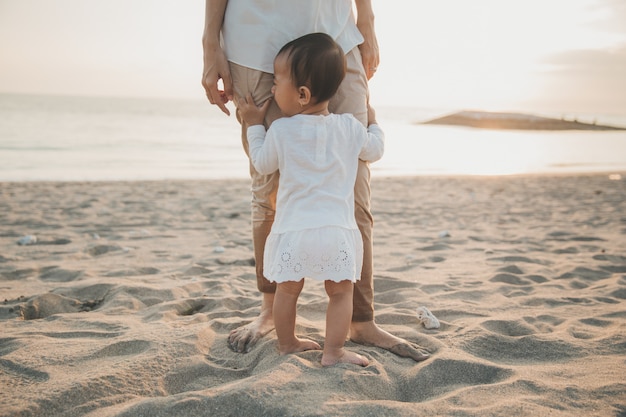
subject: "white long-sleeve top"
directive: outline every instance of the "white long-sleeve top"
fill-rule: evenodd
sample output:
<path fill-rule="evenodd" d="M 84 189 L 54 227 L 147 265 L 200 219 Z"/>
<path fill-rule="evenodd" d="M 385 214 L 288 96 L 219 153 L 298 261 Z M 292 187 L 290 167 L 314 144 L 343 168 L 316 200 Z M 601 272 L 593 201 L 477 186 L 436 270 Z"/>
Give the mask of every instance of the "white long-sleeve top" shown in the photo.
<path fill-rule="evenodd" d="M 279 170 L 280 174 L 276 213 L 271 233 L 282 233 L 326 226 L 357 227 L 354 215 L 354 189 L 359 159 L 374 162 L 382 157 L 384 150 L 384 134 L 378 125 L 370 125 L 367 129 L 351 114 L 331 114 L 326 116 L 300 115 L 275 120 L 267 132 L 262 125 L 250 126 L 247 131 L 250 159 L 259 173 L 266 174 Z"/>

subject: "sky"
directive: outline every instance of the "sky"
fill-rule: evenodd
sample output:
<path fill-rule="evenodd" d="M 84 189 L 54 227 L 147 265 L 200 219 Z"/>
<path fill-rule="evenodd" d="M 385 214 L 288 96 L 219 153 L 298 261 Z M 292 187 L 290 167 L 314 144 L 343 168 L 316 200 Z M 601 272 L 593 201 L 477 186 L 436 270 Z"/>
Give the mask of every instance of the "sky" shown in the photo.
<path fill-rule="evenodd" d="M 549 112 L 626 115 L 626 0 L 372 0 L 376 16 L 376 28 L 381 51 L 381 65 L 371 84 L 372 102 L 378 105 L 426 108 Z M 13 93 L 204 99 L 200 81 L 202 66 L 201 38 L 204 18 L 204 0 L 0 0 L 0 93 Z"/>

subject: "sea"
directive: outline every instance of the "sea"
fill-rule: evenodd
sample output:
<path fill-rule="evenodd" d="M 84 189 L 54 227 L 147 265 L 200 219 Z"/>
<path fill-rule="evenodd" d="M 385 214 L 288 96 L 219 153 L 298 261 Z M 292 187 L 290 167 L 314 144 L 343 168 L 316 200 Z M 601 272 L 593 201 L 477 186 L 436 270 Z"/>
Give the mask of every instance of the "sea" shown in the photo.
<path fill-rule="evenodd" d="M 0 182 L 40 181 L 106 181 L 184 179 L 248 179 L 248 161 L 242 149 L 240 128 L 234 114 L 229 117 L 204 100 L 49 96 L 37 95 L 0 94 Z M 386 148 L 384 157 L 371 165 L 373 176 L 478 175 L 550 174 L 603 172 L 613 176 L 626 172 L 626 131 L 531 131 L 493 130 L 435 125 L 425 125 L 420 123 L 460 110 L 376 106 L 378 122 L 386 133 Z M 626 127 L 626 115 L 587 114 L 583 115 L 539 114 L 546 117 L 570 118 L 585 122 Z"/>

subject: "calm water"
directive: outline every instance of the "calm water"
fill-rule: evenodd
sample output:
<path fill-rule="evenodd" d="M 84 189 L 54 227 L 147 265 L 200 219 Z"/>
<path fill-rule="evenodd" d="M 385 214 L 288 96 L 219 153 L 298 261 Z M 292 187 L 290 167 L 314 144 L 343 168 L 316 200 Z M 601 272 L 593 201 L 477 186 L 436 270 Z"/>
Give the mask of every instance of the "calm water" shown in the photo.
<path fill-rule="evenodd" d="M 238 123 L 234 117 L 227 117 L 206 102 L 192 101 L 10 95 L 0 95 L 0 181 L 71 180 L 198 179 L 248 178 L 248 162 L 242 150 Z M 372 165 L 373 176 L 451 174 L 471 175 L 489 174 L 592 172 L 626 172 L 626 132 L 580 132 L 576 131 L 544 132 L 497 131 L 414 124 L 449 112 L 442 110 L 377 108 L 378 119 L 387 136 L 386 153 L 382 160 Z M 577 119 L 626 126 L 626 116 L 584 115 Z"/>

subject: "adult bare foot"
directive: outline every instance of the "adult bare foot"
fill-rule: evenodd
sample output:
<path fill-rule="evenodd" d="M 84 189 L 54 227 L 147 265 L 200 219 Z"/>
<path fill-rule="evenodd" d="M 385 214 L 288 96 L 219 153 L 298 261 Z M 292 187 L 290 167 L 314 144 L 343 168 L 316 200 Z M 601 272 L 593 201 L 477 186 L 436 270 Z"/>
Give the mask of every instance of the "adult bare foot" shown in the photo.
<path fill-rule="evenodd" d="M 358 365 L 364 367 L 369 364 L 369 360 L 363 356 L 347 350 L 342 350 L 342 354 L 338 356 L 333 356 L 329 354 L 325 353 L 322 357 L 321 362 L 322 366 L 326 367 L 335 365 L 339 363 L 348 363 Z"/>
<path fill-rule="evenodd" d="M 230 332 L 228 339 L 228 344 L 233 351 L 240 353 L 248 353 L 256 343 L 260 339 L 274 329 L 274 324 L 272 319 L 261 315 L 250 323 L 235 329 Z"/>
<path fill-rule="evenodd" d="M 235 329 L 230 332 L 228 339 L 228 344 L 233 351 L 240 353 L 248 353 L 257 341 L 274 329 L 274 325 L 272 309 L 274 294 L 263 293 L 263 298 L 260 315 L 250 323 Z"/>
<path fill-rule="evenodd" d="M 287 345 L 279 345 L 279 353 L 282 355 L 301 352 L 311 350 L 321 350 L 321 346 L 317 342 L 307 339 L 302 339 L 296 338 L 291 344 Z"/>
<path fill-rule="evenodd" d="M 375 346 L 389 351 L 401 357 L 408 357 L 418 362 L 423 361 L 429 358 L 430 354 L 419 346 L 414 345 L 403 339 L 393 335 L 380 328 L 373 320 L 368 322 L 355 322 L 351 323 L 350 334 L 350 338 L 353 342 L 367 346 Z"/>

